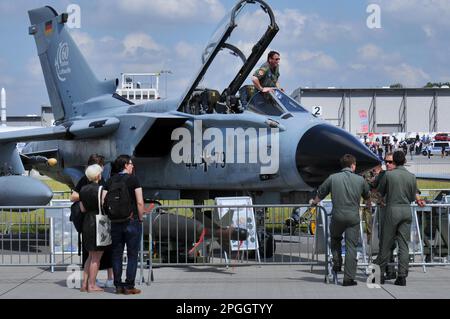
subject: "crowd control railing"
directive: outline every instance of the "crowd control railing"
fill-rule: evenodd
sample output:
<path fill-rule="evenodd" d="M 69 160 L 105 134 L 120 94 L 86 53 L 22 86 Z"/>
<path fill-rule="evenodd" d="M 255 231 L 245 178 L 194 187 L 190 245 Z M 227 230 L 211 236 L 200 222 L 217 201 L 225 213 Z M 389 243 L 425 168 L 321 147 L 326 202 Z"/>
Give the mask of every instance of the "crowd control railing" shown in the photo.
<path fill-rule="evenodd" d="M 144 223 L 144 244 L 149 267 L 149 276 L 151 276 L 153 266 L 162 266 L 209 265 L 231 267 L 245 265 L 280 265 L 285 264 L 312 265 L 320 265 L 324 266 L 328 264 L 328 245 L 325 240 L 328 236 L 328 221 L 325 210 L 321 207 L 311 207 L 307 205 L 269 205 L 197 206 L 187 205 L 185 206 L 159 206 L 154 209 L 151 214 L 146 216 Z"/>
<path fill-rule="evenodd" d="M 323 206 L 311 207 L 307 205 L 274 205 L 196 206 L 192 205 L 178 206 L 157 206 L 144 219 L 139 262 L 141 282 L 145 281 L 144 274 L 148 268 L 148 282 L 151 282 L 154 267 L 175 266 L 203 266 L 232 267 L 244 265 L 309 265 L 313 267 L 324 267 L 326 282 L 331 278 L 331 259 L 329 231 L 329 224 L 331 220 L 331 207 L 324 201 Z M 0 207 L 0 266 L 39 266 L 48 267 L 52 272 L 57 267 L 66 267 L 70 265 L 81 265 L 82 260 L 79 255 L 78 235 L 70 220 L 70 203 L 66 200 L 55 200 L 50 206 L 28 207 Z M 450 260 L 448 252 L 450 204 L 428 204 L 423 208 L 411 205 L 411 221 L 410 266 L 422 267 L 425 272 L 428 266 L 446 266 L 450 264 Z M 380 207 L 372 207 L 372 232 L 367 237 L 365 222 L 363 218 L 360 225 L 361 240 L 358 249 L 358 267 L 365 271 L 379 252 L 378 247 L 380 229 L 379 216 Z"/>

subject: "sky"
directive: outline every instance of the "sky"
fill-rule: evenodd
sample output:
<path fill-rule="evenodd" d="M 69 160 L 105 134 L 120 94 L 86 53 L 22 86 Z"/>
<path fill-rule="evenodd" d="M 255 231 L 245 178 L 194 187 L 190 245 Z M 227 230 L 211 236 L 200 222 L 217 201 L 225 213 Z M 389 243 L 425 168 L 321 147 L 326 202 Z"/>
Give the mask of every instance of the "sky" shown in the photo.
<path fill-rule="evenodd" d="M 382 87 L 397 83 L 412 87 L 422 87 L 428 82 L 450 82 L 450 18 L 450 0 L 348 0 L 344 1 L 326 0 L 307 1 L 289 0 L 265 0 L 273 9 L 280 30 L 269 48 L 281 52 L 280 85 L 290 94 L 299 87 Z M 178 98 L 185 91 L 200 67 L 202 51 L 219 23 L 237 1 L 220 0 L 81 0 L 77 2 L 64 0 L 0 0 L 0 86 L 7 89 L 8 115 L 40 114 L 40 106 L 49 102 L 34 40 L 28 33 L 29 22 L 27 10 L 46 5 L 54 7 L 58 13 L 65 12 L 70 4 L 79 5 L 81 28 L 69 30 L 97 77 L 103 79 L 119 78 L 122 72 L 156 72 L 169 69 L 173 74 L 164 75 L 161 80 L 160 90 L 163 98 Z M 233 35 L 232 41 L 247 55 L 269 22 L 261 13 L 248 10 L 242 13 L 242 19 L 238 20 L 239 37 Z M 232 55 L 224 53 L 217 59 L 202 85 L 220 90 L 234 78 L 239 65 Z M 267 60 L 264 55 L 258 65 Z"/>

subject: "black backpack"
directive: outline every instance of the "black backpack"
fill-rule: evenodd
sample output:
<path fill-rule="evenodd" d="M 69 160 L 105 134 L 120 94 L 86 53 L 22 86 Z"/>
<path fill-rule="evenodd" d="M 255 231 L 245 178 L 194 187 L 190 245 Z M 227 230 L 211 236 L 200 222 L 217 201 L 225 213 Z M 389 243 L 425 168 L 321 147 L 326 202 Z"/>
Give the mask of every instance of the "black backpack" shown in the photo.
<path fill-rule="evenodd" d="M 84 218 L 84 214 L 81 212 L 80 203 L 82 202 L 78 201 L 74 203 L 73 203 L 71 207 L 70 221 L 72 222 L 77 232 L 80 233 L 82 232 L 83 222 Z"/>
<path fill-rule="evenodd" d="M 108 191 L 104 201 L 104 209 L 106 213 L 109 217 L 112 222 L 123 222 L 129 219 L 133 211 L 132 204 L 129 193 L 128 188 L 126 183 L 129 177 L 128 173 L 123 175 L 116 175 L 111 178 L 111 182 L 108 188 Z"/>

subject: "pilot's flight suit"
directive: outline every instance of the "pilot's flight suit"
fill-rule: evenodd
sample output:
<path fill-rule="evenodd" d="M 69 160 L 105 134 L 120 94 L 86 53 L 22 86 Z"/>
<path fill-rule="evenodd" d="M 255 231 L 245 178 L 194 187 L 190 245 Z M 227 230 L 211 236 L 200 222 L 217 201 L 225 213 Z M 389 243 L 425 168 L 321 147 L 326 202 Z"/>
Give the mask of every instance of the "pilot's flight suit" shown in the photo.
<path fill-rule="evenodd" d="M 365 199 L 369 199 L 369 186 L 365 180 L 361 176 L 354 174 L 350 168 L 345 168 L 340 172 L 332 175 L 319 187 L 317 195 L 322 201 L 331 191 L 333 208 L 330 227 L 331 247 L 334 265 L 342 265 L 342 249 L 341 245 L 343 232 L 345 232 L 345 237 L 346 253 L 345 258 L 344 281 L 350 281 L 355 279 L 357 263 L 356 250 L 360 235 L 360 213 L 359 215 L 361 195 Z"/>
<path fill-rule="evenodd" d="M 378 231 L 379 243 L 379 249 L 377 257 L 373 262 L 375 264 L 380 264 L 381 257 L 381 253 L 383 241 L 383 234 L 386 211 L 385 197 L 383 198 L 377 189 L 379 183 L 384 177 L 386 171 L 381 171 L 379 174 L 369 185 L 373 188 L 371 194 L 376 194 L 377 201 L 375 202 L 378 206 L 377 216 L 379 227 L 378 226 L 379 232 Z M 391 279 L 396 276 L 395 271 L 395 267 L 392 265 L 388 265 L 386 271 L 387 277 Z M 396 247 L 395 241 L 390 249 L 390 254 L 389 263 L 394 263 L 394 257 L 393 253 Z"/>
<path fill-rule="evenodd" d="M 254 74 L 254 76 L 258 78 L 262 87 L 271 87 L 275 88 L 279 78 L 280 74 L 279 70 L 279 66 L 273 71 L 270 66 L 269 62 L 265 62 Z"/>
<path fill-rule="evenodd" d="M 410 204 L 414 201 L 417 191 L 416 177 L 405 169 L 403 166 L 399 166 L 392 171 L 386 172 L 385 176 L 379 181 L 378 190 L 383 196 L 386 195 L 386 209 L 384 219 L 382 235 L 382 245 L 380 263 L 381 274 L 384 273 L 391 254 L 390 250 L 397 239 L 399 250 L 398 254 L 399 262 L 398 276 L 404 278 L 408 275 L 409 253 L 408 245 L 410 237 L 412 217 Z"/>

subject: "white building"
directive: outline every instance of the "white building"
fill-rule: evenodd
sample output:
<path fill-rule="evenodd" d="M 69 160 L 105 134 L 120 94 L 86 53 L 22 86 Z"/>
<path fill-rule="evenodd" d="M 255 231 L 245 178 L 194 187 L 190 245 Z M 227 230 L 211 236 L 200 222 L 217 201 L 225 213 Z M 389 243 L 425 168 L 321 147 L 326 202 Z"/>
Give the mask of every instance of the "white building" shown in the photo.
<path fill-rule="evenodd" d="M 355 134 L 369 132 L 383 133 L 406 132 L 450 132 L 450 88 L 403 88 L 399 89 L 385 88 L 369 88 L 365 89 L 345 88 L 300 88 L 295 90 L 292 96 L 311 112 L 314 108 L 321 109 L 322 118 Z"/>

